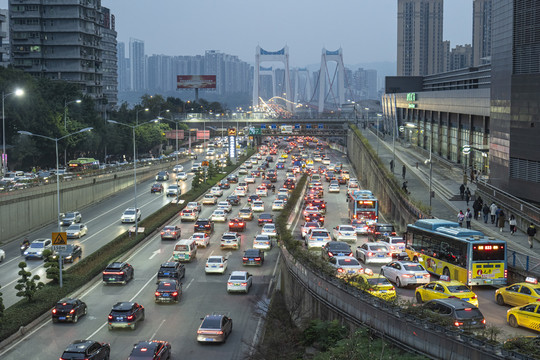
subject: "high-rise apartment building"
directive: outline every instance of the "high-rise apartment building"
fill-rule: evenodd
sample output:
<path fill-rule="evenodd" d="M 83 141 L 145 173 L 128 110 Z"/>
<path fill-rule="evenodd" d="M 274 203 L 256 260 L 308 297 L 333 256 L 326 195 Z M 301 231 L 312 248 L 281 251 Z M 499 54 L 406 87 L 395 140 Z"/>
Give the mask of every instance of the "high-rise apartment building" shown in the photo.
<path fill-rule="evenodd" d="M 398 0 L 397 52 L 397 76 L 420 76 L 439 73 L 443 70 L 443 0 Z"/>
<path fill-rule="evenodd" d="M 8 10 L 4 9 L 0 9 L 0 66 L 7 66 L 9 63 L 9 23 L 7 20 L 9 15 Z"/>
<path fill-rule="evenodd" d="M 130 72 L 131 86 L 130 90 L 135 91 L 141 91 L 146 89 L 146 63 L 144 47 L 144 41 L 132 38 L 130 38 L 129 48 L 130 56 L 129 58 L 130 62 Z"/>
<path fill-rule="evenodd" d="M 474 0 L 473 5 L 473 26 L 472 43 L 473 51 L 473 66 L 476 66 L 490 62 L 491 50 L 491 28 L 492 18 L 491 14 L 492 10 L 492 0 Z"/>
<path fill-rule="evenodd" d="M 34 76 L 67 81 L 79 84 L 80 88 L 83 93 L 98 99 L 104 97 L 103 80 L 103 73 L 104 67 L 103 60 L 104 44 L 102 40 L 104 28 L 101 0 L 24 0 L 9 0 L 11 61 L 13 66 L 29 73 Z M 109 29 L 105 41 L 107 49 L 115 41 L 113 29 Z M 109 82 L 115 81 L 109 78 Z"/>
<path fill-rule="evenodd" d="M 350 90 L 353 92 L 355 100 L 359 100 L 378 99 L 377 78 L 377 71 L 372 69 L 366 69 L 360 68 L 355 71 L 351 73 L 351 78 L 349 86 Z"/>
<path fill-rule="evenodd" d="M 102 27 L 102 38 L 101 42 L 103 51 L 102 50 L 103 59 L 102 63 L 103 79 L 103 93 L 106 100 L 108 109 L 115 107 L 118 101 L 117 95 L 118 93 L 118 67 L 117 44 L 117 33 L 115 29 L 115 16 L 110 13 L 110 9 L 102 7 L 102 18 L 101 23 Z"/>
<path fill-rule="evenodd" d="M 473 66 L 472 65 L 472 61 L 473 53 L 472 47 L 469 43 L 465 45 L 458 45 L 450 51 L 449 58 L 449 71 L 457 70 Z"/>
<path fill-rule="evenodd" d="M 123 42 L 118 42 L 117 48 L 118 64 L 118 91 L 127 91 L 131 89 L 130 72 L 130 65 L 129 58 L 126 57 L 126 44 Z"/>

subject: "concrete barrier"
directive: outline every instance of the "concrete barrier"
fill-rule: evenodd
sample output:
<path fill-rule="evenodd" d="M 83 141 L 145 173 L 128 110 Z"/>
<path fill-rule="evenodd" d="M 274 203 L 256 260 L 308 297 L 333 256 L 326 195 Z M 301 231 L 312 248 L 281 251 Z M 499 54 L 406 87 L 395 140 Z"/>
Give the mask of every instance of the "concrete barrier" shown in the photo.
<path fill-rule="evenodd" d="M 0 199 L 0 243 L 5 243 L 21 237 L 25 234 L 57 221 L 57 190 L 56 183 L 9 193 L 3 193 Z M 67 212 L 76 210 L 80 211 L 85 207 L 100 201 L 128 188 L 133 186 L 133 169 L 90 177 L 76 178 L 70 181 L 61 181 L 60 186 L 60 204 L 61 212 Z M 154 177 L 157 172 L 173 167 L 176 162 L 170 162 L 158 163 L 148 166 L 137 168 L 137 182 L 144 182 Z M 181 159 L 180 164 L 189 160 Z"/>

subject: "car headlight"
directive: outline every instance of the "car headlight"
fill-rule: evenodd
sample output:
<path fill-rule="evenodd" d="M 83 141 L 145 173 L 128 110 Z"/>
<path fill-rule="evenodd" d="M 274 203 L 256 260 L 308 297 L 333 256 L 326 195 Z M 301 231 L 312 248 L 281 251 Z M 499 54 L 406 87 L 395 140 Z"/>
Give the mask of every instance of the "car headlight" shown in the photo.
<path fill-rule="evenodd" d="M 66 256 L 65 259 L 71 259 L 72 257 L 72 255 L 68 255 L 70 256 Z"/>

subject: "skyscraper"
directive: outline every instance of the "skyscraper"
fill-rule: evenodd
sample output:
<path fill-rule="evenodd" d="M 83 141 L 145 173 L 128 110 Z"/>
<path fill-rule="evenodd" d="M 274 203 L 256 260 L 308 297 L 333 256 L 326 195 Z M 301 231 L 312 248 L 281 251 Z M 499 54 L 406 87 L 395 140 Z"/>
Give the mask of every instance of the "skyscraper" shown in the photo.
<path fill-rule="evenodd" d="M 130 75 L 130 69 L 129 58 L 126 58 L 126 44 L 123 42 L 118 42 L 117 48 L 118 64 L 118 91 L 127 91 L 131 88 Z"/>
<path fill-rule="evenodd" d="M 144 41 L 132 38 L 130 38 L 129 48 L 130 54 L 130 68 L 131 90 L 134 91 L 141 91 L 146 89 L 146 71 L 144 45 Z"/>
<path fill-rule="evenodd" d="M 102 38 L 101 43 L 103 59 L 102 67 L 103 77 L 103 92 L 104 96 L 107 101 L 107 107 L 111 108 L 115 107 L 118 101 L 117 97 L 118 91 L 118 67 L 117 44 L 117 33 L 115 29 L 115 16 L 110 13 L 110 9 L 102 6 L 102 16 L 101 23 L 103 27 L 102 32 Z"/>
<path fill-rule="evenodd" d="M 491 50 L 491 22 L 492 0 L 474 0 L 473 7 L 473 32 L 472 36 L 473 42 L 473 66 L 477 66 L 485 63 L 490 62 Z"/>
<path fill-rule="evenodd" d="M 398 0 L 397 53 L 397 76 L 420 76 L 438 73 L 443 70 L 443 0 Z"/>

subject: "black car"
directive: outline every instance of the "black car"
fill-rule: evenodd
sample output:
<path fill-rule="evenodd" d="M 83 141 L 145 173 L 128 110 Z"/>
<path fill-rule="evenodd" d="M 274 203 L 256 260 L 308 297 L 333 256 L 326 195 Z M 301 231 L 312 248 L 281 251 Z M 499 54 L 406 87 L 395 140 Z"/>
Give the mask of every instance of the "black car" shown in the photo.
<path fill-rule="evenodd" d="M 241 200 L 239 196 L 237 195 L 229 195 L 226 200 L 232 205 L 235 206 L 240 205 Z"/>
<path fill-rule="evenodd" d="M 233 174 L 227 176 L 227 179 L 229 183 L 238 183 L 238 176 Z"/>
<path fill-rule="evenodd" d="M 271 189 L 272 185 L 270 181 L 271 180 L 265 179 L 267 180 L 263 180 L 261 184 L 262 185 L 266 186 L 267 189 Z"/>
<path fill-rule="evenodd" d="M 80 317 L 87 314 L 87 306 L 84 302 L 79 299 L 73 298 L 67 298 L 59 300 L 52 310 L 52 321 L 56 323 L 57 322 L 71 322 L 76 323 Z"/>
<path fill-rule="evenodd" d="M 485 328 L 485 319 L 482 313 L 477 307 L 466 301 L 458 298 L 443 298 L 439 299 L 435 299 L 427 302 L 422 306 L 428 311 L 434 313 L 446 318 L 456 327 L 460 329 L 470 329 Z"/>
<path fill-rule="evenodd" d="M 139 343 L 135 344 L 127 360 L 167 360 L 171 358 L 171 345 L 166 341 L 151 340 L 153 341 L 140 341 Z"/>
<path fill-rule="evenodd" d="M 118 302 L 113 306 L 111 311 L 108 317 L 108 329 L 111 330 L 117 327 L 124 328 L 128 327 L 134 330 L 136 326 L 139 321 L 143 321 L 145 316 L 145 311 L 143 306 L 137 303 L 133 302 Z"/>
<path fill-rule="evenodd" d="M 179 280 L 185 277 L 185 267 L 182 263 L 176 262 L 168 262 L 161 264 L 160 268 L 157 274 L 157 281 L 158 283 L 162 280 L 170 279 Z"/>
<path fill-rule="evenodd" d="M 267 173 L 266 178 L 268 180 L 273 183 L 276 182 L 277 182 L 277 175 L 274 173 Z"/>
<path fill-rule="evenodd" d="M 162 302 L 173 302 L 177 303 L 179 300 L 182 293 L 181 284 L 177 281 L 173 279 L 167 279 L 169 280 L 160 281 L 157 286 L 155 293 L 155 303 Z"/>
<path fill-rule="evenodd" d="M 352 251 L 350 247 L 347 243 L 338 241 L 329 241 L 322 247 L 322 251 L 321 255 L 323 259 L 328 260 L 335 256 L 354 256 Z"/>
<path fill-rule="evenodd" d="M 246 249 L 244 253 L 242 260 L 243 260 L 243 265 L 257 265 L 262 266 L 264 262 L 264 253 L 262 250 L 258 249 Z"/>
<path fill-rule="evenodd" d="M 266 159 L 267 162 L 269 163 L 274 161 L 273 157 L 271 156 L 267 156 Z"/>
<path fill-rule="evenodd" d="M 156 180 L 159 181 L 165 181 L 169 180 L 169 173 L 166 171 L 160 171 L 156 176 Z"/>
<path fill-rule="evenodd" d="M 77 245 L 69 244 L 65 246 L 65 250 L 61 250 L 56 253 L 52 258 L 57 259 L 58 255 L 61 255 L 63 263 L 73 263 L 75 259 L 80 258 L 81 258 L 82 254 L 82 250 L 81 246 Z"/>
<path fill-rule="evenodd" d="M 110 345 L 107 343 L 101 343 L 91 340 L 76 340 L 67 347 L 60 358 L 60 360 L 77 360 L 81 359 L 94 360 L 108 360 L 110 356 Z"/>
<path fill-rule="evenodd" d="M 219 187 L 222 189 L 229 189 L 230 187 L 230 182 L 224 179 L 219 182 Z"/>
<path fill-rule="evenodd" d="M 267 223 L 272 223 L 274 222 L 273 217 L 273 215 L 269 213 L 263 213 L 259 215 L 258 221 L 258 225 L 261 226 L 262 226 Z"/>
<path fill-rule="evenodd" d="M 204 232 L 209 234 L 213 232 L 214 229 L 214 225 L 212 221 L 208 219 L 202 219 L 200 218 L 195 222 L 194 227 L 194 232 Z"/>
<path fill-rule="evenodd" d="M 119 283 L 126 284 L 130 280 L 134 279 L 134 271 L 133 267 L 129 264 L 124 262 L 114 262 L 109 264 L 103 272 L 103 282 L 107 284 L 115 283 Z"/>
<path fill-rule="evenodd" d="M 295 187 L 295 182 L 291 179 L 287 179 L 284 183 L 283 187 L 288 189 L 289 190 L 293 190 Z"/>
<path fill-rule="evenodd" d="M 260 196 L 255 194 L 253 194 L 249 196 L 247 200 L 248 200 L 248 203 L 252 203 L 254 201 L 258 201 L 262 200 Z"/>
<path fill-rule="evenodd" d="M 383 224 L 377 223 L 370 228 L 368 235 L 368 240 L 371 241 L 377 241 L 382 239 L 386 237 L 387 236 L 396 236 L 396 232 L 394 226 L 391 224 Z"/>

